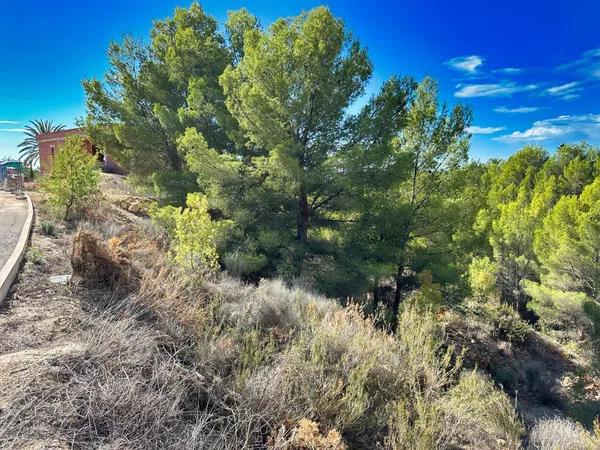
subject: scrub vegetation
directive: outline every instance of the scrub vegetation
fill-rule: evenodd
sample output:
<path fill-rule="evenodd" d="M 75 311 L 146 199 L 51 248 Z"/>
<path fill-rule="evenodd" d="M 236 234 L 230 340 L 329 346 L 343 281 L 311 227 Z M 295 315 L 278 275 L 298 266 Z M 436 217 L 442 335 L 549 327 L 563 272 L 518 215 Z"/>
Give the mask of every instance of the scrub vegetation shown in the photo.
<path fill-rule="evenodd" d="M 32 239 L 40 261 L 25 267 L 6 311 L 0 313 L 0 392 L 0 446 L 57 446 L 82 448 L 315 449 L 600 449 L 600 149 L 584 144 L 563 144 L 551 152 L 529 145 L 506 159 L 475 162 L 469 159 L 471 111 L 463 104 L 451 107 L 439 101 L 435 80 L 392 75 L 369 100 L 363 97 L 373 69 L 367 51 L 326 7 L 320 7 L 265 27 L 247 10 L 232 11 L 222 25 L 195 3 L 154 24 L 148 41 L 127 38 L 109 47 L 109 69 L 104 80 L 84 80 L 88 113 L 84 123 L 90 139 L 129 171 L 129 187 L 121 195 L 101 189 L 108 175 L 99 175 L 79 136 L 67 140 L 36 199 L 42 220 Z M 67 284 L 48 284 L 48 272 L 73 273 Z M 42 322 L 31 317 L 37 307 L 47 319 Z M 4 378 L 5 368 L 20 375 Z"/>

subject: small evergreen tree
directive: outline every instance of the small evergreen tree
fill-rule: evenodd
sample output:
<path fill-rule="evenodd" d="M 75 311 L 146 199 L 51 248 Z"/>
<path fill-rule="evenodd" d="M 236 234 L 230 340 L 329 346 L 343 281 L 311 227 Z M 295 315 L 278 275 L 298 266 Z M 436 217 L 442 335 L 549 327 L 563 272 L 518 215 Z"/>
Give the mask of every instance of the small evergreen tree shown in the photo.
<path fill-rule="evenodd" d="M 537 230 L 534 243 L 537 255 L 543 266 L 542 281 L 555 288 L 566 290 L 581 291 L 596 299 L 600 297 L 600 179 L 598 177 L 594 182 L 585 187 L 580 196 L 562 196 L 543 221 L 543 225 Z"/>
<path fill-rule="evenodd" d="M 207 197 L 198 193 L 188 194 L 185 208 L 179 208 L 169 205 L 165 207 L 155 209 L 151 214 L 155 223 L 165 228 L 172 241 L 172 249 L 175 262 L 187 269 L 193 271 L 200 269 L 216 270 L 219 266 L 219 257 L 217 249 L 217 244 L 223 232 L 232 224 L 228 220 L 212 220 L 208 210 L 208 201 Z"/>
<path fill-rule="evenodd" d="M 54 160 L 51 172 L 42 182 L 42 190 L 48 194 L 48 204 L 64 212 L 63 219 L 68 220 L 79 210 L 92 195 L 96 192 L 100 174 L 95 157 L 86 151 L 85 137 L 78 135 L 67 136 L 64 144 L 60 148 Z"/>

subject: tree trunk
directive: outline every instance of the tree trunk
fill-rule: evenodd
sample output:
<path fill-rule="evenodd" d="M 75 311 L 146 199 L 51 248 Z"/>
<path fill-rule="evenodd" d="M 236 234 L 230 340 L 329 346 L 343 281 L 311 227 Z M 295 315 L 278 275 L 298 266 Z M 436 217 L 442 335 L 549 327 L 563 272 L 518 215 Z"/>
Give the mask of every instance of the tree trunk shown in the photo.
<path fill-rule="evenodd" d="M 305 188 L 302 185 L 298 199 L 298 208 L 299 206 L 298 214 L 296 236 L 296 241 L 298 245 L 295 257 L 296 273 L 297 277 L 301 274 L 303 265 L 306 247 L 308 233 L 309 223 L 311 216 L 311 212 Z"/>
<path fill-rule="evenodd" d="M 379 285 L 379 280 L 377 280 L 373 289 L 373 312 L 376 312 L 379 306 L 380 301 L 381 297 L 381 289 Z"/>
<path fill-rule="evenodd" d="M 401 295 L 405 280 L 403 275 L 404 271 L 404 262 L 402 261 L 398 264 L 397 268 L 395 280 L 396 283 L 394 301 L 392 309 L 392 320 L 391 324 L 392 332 L 395 332 L 398 323 L 398 319 L 399 309 L 401 302 Z"/>
<path fill-rule="evenodd" d="M 170 165 L 172 170 L 177 171 L 181 171 L 183 168 L 183 164 L 178 152 L 175 146 L 167 144 L 165 151 Z"/>
<path fill-rule="evenodd" d="M 298 204 L 299 210 L 297 228 L 296 236 L 296 240 L 304 244 L 307 242 L 308 225 L 310 218 L 310 207 L 308 203 L 307 195 L 304 187 L 301 187 L 298 200 Z"/>

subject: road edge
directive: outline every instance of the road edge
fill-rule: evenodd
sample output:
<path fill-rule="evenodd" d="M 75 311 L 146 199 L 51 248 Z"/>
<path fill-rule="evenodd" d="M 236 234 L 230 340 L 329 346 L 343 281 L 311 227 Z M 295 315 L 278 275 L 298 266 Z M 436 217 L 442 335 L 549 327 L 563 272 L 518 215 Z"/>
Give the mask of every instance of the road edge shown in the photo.
<path fill-rule="evenodd" d="M 15 248 L 13 252 L 0 271 L 0 306 L 3 302 L 18 273 L 20 266 L 25 254 L 33 224 L 34 212 L 33 205 L 30 197 L 26 192 L 25 194 L 28 206 L 27 216 Z"/>

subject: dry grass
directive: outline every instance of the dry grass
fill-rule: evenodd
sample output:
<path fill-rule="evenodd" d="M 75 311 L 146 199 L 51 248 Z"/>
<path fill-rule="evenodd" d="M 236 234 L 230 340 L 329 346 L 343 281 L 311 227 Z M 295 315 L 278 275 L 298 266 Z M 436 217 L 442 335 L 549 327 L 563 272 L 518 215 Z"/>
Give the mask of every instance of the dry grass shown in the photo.
<path fill-rule="evenodd" d="M 529 438 L 528 450 L 595 450 L 600 448 L 600 435 L 597 434 L 593 435 L 582 427 L 581 425 L 568 419 L 556 417 L 541 420 L 532 428 Z"/>
<path fill-rule="evenodd" d="M 5 448 L 26 442 L 56 442 L 76 448 L 119 448 L 136 449 L 169 448 L 193 448 L 228 449 L 251 448 L 261 432 L 260 426 L 264 423 L 259 415 L 241 406 L 224 402 L 224 398 L 214 397 L 211 388 L 196 367 L 184 366 L 175 355 L 169 355 L 160 348 L 161 336 L 135 319 L 111 320 L 108 312 L 106 317 L 96 318 L 78 338 L 82 346 L 79 350 L 61 353 L 45 367 L 41 366 L 38 371 L 51 370 L 53 377 L 59 377 L 61 383 L 53 383 L 41 373 L 0 414 L 0 447 Z"/>
<path fill-rule="evenodd" d="M 521 448 L 521 439 L 524 434 L 524 428 L 512 403 L 504 393 L 495 388 L 494 383 L 486 376 L 474 370 L 463 374 L 458 384 L 450 389 L 442 407 L 457 431 L 457 441 L 462 444 L 467 443 L 478 448 L 495 449 L 499 450 L 516 449 Z"/>
<path fill-rule="evenodd" d="M 229 277 L 225 277 L 207 285 L 211 297 L 220 303 L 217 312 L 218 318 L 228 325 L 243 331 L 258 329 L 264 330 L 277 329 L 282 332 L 299 331 L 314 321 L 322 319 L 327 313 L 340 309 L 337 303 L 324 297 L 296 287 L 288 287 L 280 280 L 262 280 L 257 287 L 251 286 Z"/>
<path fill-rule="evenodd" d="M 111 238 L 106 244 L 95 230 L 80 228 L 76 233 L 73 239 L 71 258 L 71 263 L 73 274 L 79 277 L 86 287 L 104 287 L 113 289 L 130 291 L 135 290 L 138 277 L 131 262 L 128 254 L 122 247 L 118 238 Z"/>
<path fill-rule="evenodd" d="M 76 232 L 71 259 L 75 273 L 87 282 L 70 286 L 71 300 L 90 299 L 95 308 L 84 307 L 76 331 L 63 334 L 60 348 L 68 349 L 51 355 L 48 347 L 39 348 L 44 357 L 24 363 L 36 374 L 22 383 L 0 410 L 0 448 L 36 443 L 40 448 L 110 448 L 273 449 L 290 450 L 362 448 L 413 449 L 487 448 L 518 449 L 523 429 L 511 402 L 487 377 L 471 372 L 461 375 L 461 355 L 452 349 L 439 322 L 440 316 L 411 305 L 404 307 L 395 336 L 378 328 L 356 308 L 343 308 L 336 302 L 278 280 L 264 280 L 255 287 L 228 277 L 213 278 L 181 272 L 167 262 L 159 238 L 137 218 L 130 221 L 126 213 L 116 227 L 96 219 Z"/>

